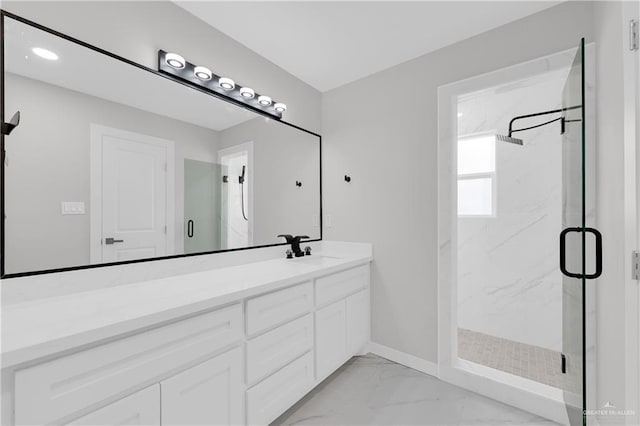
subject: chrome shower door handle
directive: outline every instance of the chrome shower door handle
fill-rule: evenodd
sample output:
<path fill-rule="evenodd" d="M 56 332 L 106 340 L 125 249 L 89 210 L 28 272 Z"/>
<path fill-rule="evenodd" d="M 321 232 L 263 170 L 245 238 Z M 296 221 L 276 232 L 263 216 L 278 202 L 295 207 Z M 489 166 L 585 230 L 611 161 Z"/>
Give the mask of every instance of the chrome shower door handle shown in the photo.
<path fill-rule="evenodd" d="M 121 239 L 115 239 L 112 237 L 107 237 L 109 238 L 105 238 L 105 244 L 107 245 L 111 245 L 115 243 L 121 243 L 125 241 Z"/>
<path fill-rule="evenodd" d="M 563 230 L 560 234 L 560 269 L 563 275 L 574 278 L 595 279 L 599 277 L 602 273 L 602 235 L 597 229 L 585 227 L 586 228 L 575 227 L 571 227 Z M 566 237 L 569 232 L 590 233 L 595 236 L 596 248 L 596 271 L 592 274 L 573 273 L 568 271 L 566 268 Z"/>

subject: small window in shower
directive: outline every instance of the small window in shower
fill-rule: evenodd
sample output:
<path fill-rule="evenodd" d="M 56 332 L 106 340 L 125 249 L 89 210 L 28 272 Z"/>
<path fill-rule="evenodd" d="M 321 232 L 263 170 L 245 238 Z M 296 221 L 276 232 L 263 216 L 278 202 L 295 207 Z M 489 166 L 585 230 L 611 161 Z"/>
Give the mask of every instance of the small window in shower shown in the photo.
<path fill-rule="evenodd" d="M 495 217 L 496 198 L 495 135 L 491 134 L 478 135 L 461 137 L 458 141 L 458 159 L 457 163 L 458 189 L 458 200 L 457 207 L 459 217 Z"/>

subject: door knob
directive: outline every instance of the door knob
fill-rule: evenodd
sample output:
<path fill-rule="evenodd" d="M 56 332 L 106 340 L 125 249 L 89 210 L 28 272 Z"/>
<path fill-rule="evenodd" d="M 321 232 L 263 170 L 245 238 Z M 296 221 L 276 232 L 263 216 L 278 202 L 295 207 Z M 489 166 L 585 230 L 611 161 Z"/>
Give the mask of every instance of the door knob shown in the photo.
<path fill-rule="evenodd" d="M 109 238 L 105 238 L 105 244 L 107 245 L 111 245 L 115 243 L 121 243 L 125 241 L 121 239 L 115 239 L 112 237 L 107 237 Z"/>

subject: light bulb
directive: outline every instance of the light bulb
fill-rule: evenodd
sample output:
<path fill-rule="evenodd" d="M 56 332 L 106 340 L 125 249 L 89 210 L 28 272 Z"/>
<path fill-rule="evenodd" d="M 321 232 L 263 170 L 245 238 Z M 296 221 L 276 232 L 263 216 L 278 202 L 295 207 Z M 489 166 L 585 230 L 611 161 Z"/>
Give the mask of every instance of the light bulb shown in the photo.
<path fill-rule="evenodd" d="M 202 80 L 210 80 L 212 77 L 212 72 L 208 68 L 201 66 L 196 66 L 194 70 L 194 75 L 198 78 Z"/>
<path fill-rule="evenodd" d="M 233 90 L 235 87 L 235 83 L 232 79 L 224 77 L 220 77 L 222 78 L 219 78 L 219 85 L 225 90 Z"/>
<path fill-rule="evenodd" d="M 247 99 L 251 99 L 254 98 L 255 94 L 254 90 L 250 88 L 246 87 L 242 87 L 240 90 L 240 95 L 245 98 Z"/>
<path fill-rule="evenodd" d="M 286 111 L 287 107 L 286 104 L 282 103 L 275 103 L 274 105 L 274 109 L 278 112 L 282 112 Z"/>
<path fill-rule="evenodd" d="M 266 106 L 267 106 L 271 105 L 272 101 L 272 100 L 269 96 L 261 95 L 260 97 L 259 95 L 258 101 L 261 105 Z"/>
<path fill-rule="evenodd" d="M 165 56 L 165 62 L 173 68 L 182 69 L 184 68 L 186 63 L 185 59 L 181 56 L 177 54 L 173 53 L 167 53 Z"/>

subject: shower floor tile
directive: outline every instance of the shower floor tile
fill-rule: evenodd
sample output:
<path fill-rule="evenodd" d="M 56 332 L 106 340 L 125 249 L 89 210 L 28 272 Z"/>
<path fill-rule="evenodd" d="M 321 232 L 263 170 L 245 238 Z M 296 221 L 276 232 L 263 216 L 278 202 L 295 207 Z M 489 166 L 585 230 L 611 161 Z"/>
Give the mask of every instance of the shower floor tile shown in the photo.
<path fill-rule="evenodd" d="M 574 366 L 571 370 L 580 374 L 562 374 L 561 369 L 561 353 L 540 347 L 517 342 L 466 329 L 458 328 L 458 354 L 460 358 L 551 386 L 576 393 L 580 391 L 578 378 L 581 377 L 581 365 Z"/>

